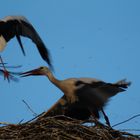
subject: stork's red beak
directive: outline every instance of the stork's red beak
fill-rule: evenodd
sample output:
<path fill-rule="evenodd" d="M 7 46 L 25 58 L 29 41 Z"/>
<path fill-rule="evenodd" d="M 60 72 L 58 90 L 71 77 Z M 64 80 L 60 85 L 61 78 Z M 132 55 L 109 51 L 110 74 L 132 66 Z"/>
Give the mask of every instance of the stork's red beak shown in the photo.
<path fill-rule="evenodd" d="M 35 76 L 40 75 L 42 75 L 39 70 L 40 69 L 33 69 L 35 70 L 31 70 L 26 72 L 21 73 L 20 76 L 23 77 L 37 75 Z"/>

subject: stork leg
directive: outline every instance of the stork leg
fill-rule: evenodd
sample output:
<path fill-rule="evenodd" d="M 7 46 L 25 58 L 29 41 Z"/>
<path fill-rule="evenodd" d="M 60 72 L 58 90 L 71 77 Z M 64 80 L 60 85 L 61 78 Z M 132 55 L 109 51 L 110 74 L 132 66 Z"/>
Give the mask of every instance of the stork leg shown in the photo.
<path fill-rule="evenodd" d="M 111 127 L 110 122 L 108 117 L 105 113 L 102 107 L 101 110 L 104 116 L 105 121 L 106 119 L 106 124 L 110 127 Z"/>
<path fill-rule="evenodd" d="M 103 125 L 98 121 L 99 115 L 99 114 L 97 110 L 95 108 L 94 112 L 93 110 L 89 108 L 89 110 L 94 121 L 95 125 Z M 95 116 L 95 114 L 96 114 L 96 115 Z"/>

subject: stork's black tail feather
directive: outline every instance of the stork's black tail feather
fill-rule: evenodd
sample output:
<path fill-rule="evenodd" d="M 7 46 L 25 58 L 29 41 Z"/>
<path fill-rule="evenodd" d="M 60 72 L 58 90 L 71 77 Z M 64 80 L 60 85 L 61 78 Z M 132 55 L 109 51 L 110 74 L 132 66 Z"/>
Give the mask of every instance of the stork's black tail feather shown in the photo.
<path fill-rule="evenodd" d="M 124 79 L 119 81 L 113 84 L 116 86 L 122 88 L 129 88 L 127 87 L 131 85 L 131 84 L 130 80 L 128 83 L 126 80 L 127 79 Z"/>

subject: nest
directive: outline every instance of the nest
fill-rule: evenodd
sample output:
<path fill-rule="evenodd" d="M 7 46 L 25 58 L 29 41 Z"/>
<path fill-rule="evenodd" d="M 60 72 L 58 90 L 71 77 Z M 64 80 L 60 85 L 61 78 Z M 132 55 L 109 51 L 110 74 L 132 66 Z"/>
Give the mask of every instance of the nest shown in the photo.
<path fill-rule="evenodd" d="M 5 126 L 0 127 L 0 140 L 48 140 L 136 140 L 140 139 L 138 136 L 125 132 L 121 132 L 113 129 L 102 124 L 98 122 L 94 122 L 92 119 L 92 126 L 90 126 L 84 124 L 89 122 L 87 121 L 83 122 L 83 121 L 74 120 L 70 118 L 63 116 L 54 116 L 56 117 L 52 117 L 42 118 L 40 117 L 31 121 L 21 124 L 9 124 Z"/>

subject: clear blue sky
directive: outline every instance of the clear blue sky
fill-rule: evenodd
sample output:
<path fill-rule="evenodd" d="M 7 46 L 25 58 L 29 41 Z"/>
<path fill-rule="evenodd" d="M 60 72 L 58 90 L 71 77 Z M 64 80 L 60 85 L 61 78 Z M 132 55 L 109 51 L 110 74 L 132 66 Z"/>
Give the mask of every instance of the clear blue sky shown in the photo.
<path fill-rule="evenodd" d="M 139 0 L 94 0 L 72 0 L 68 1 L 64 0 L 42 0 L 38 1 L 30 0 L 26 0 L 22 1 L 18 0 L 1 0 L 0 19 L 8 15 L 24 15 L 34 26 L 47 46 L 51 53 L 56 77 L 62 79 L 73 77 L 92 77 L 109 82 L 115 82 L 124 78 L 126 78 L 132 82 L 132 86 L 125 92 L 119 94 L 111 99 L 105 110 L 110 119 L 112 125 L 124 120 L 136 114 L 140 114 L 140 95 L 139 91 L 140 53 L 140 2 Z M 18 123 L 22 118 L 26 121 L 34 117 L 31 112 L 30 112 L 22 101 L 24 99 L 31 107 L 38 114 L 50 108 L 63 94 L 60 90 L 50 83 L 46 77 L 31 77 L 20 79 L 19 83 L 11 82 L 10 84 L 6 81 L 4 81 L 2 75 L 0 78 L 0 121 L 5 122 Z M 17 65 L 22 64 L 22 68 L 14 70 L 12 71 L 26 71 L 46 64 L 41 58 L 34 44 L 28 38 L 22 38 L 22 40 L 27 56 L 23 56 L 16 39 L 12 39 L 8 44 L 6 49 L 1 54 L 5 62 L 9 63 L 11 65 Z M 140 129 L 140 118 L 138 118 L 117 127 L 115 129 L 135 128 Z M 101 121 L 105 122 L 102 118 Z"/>

